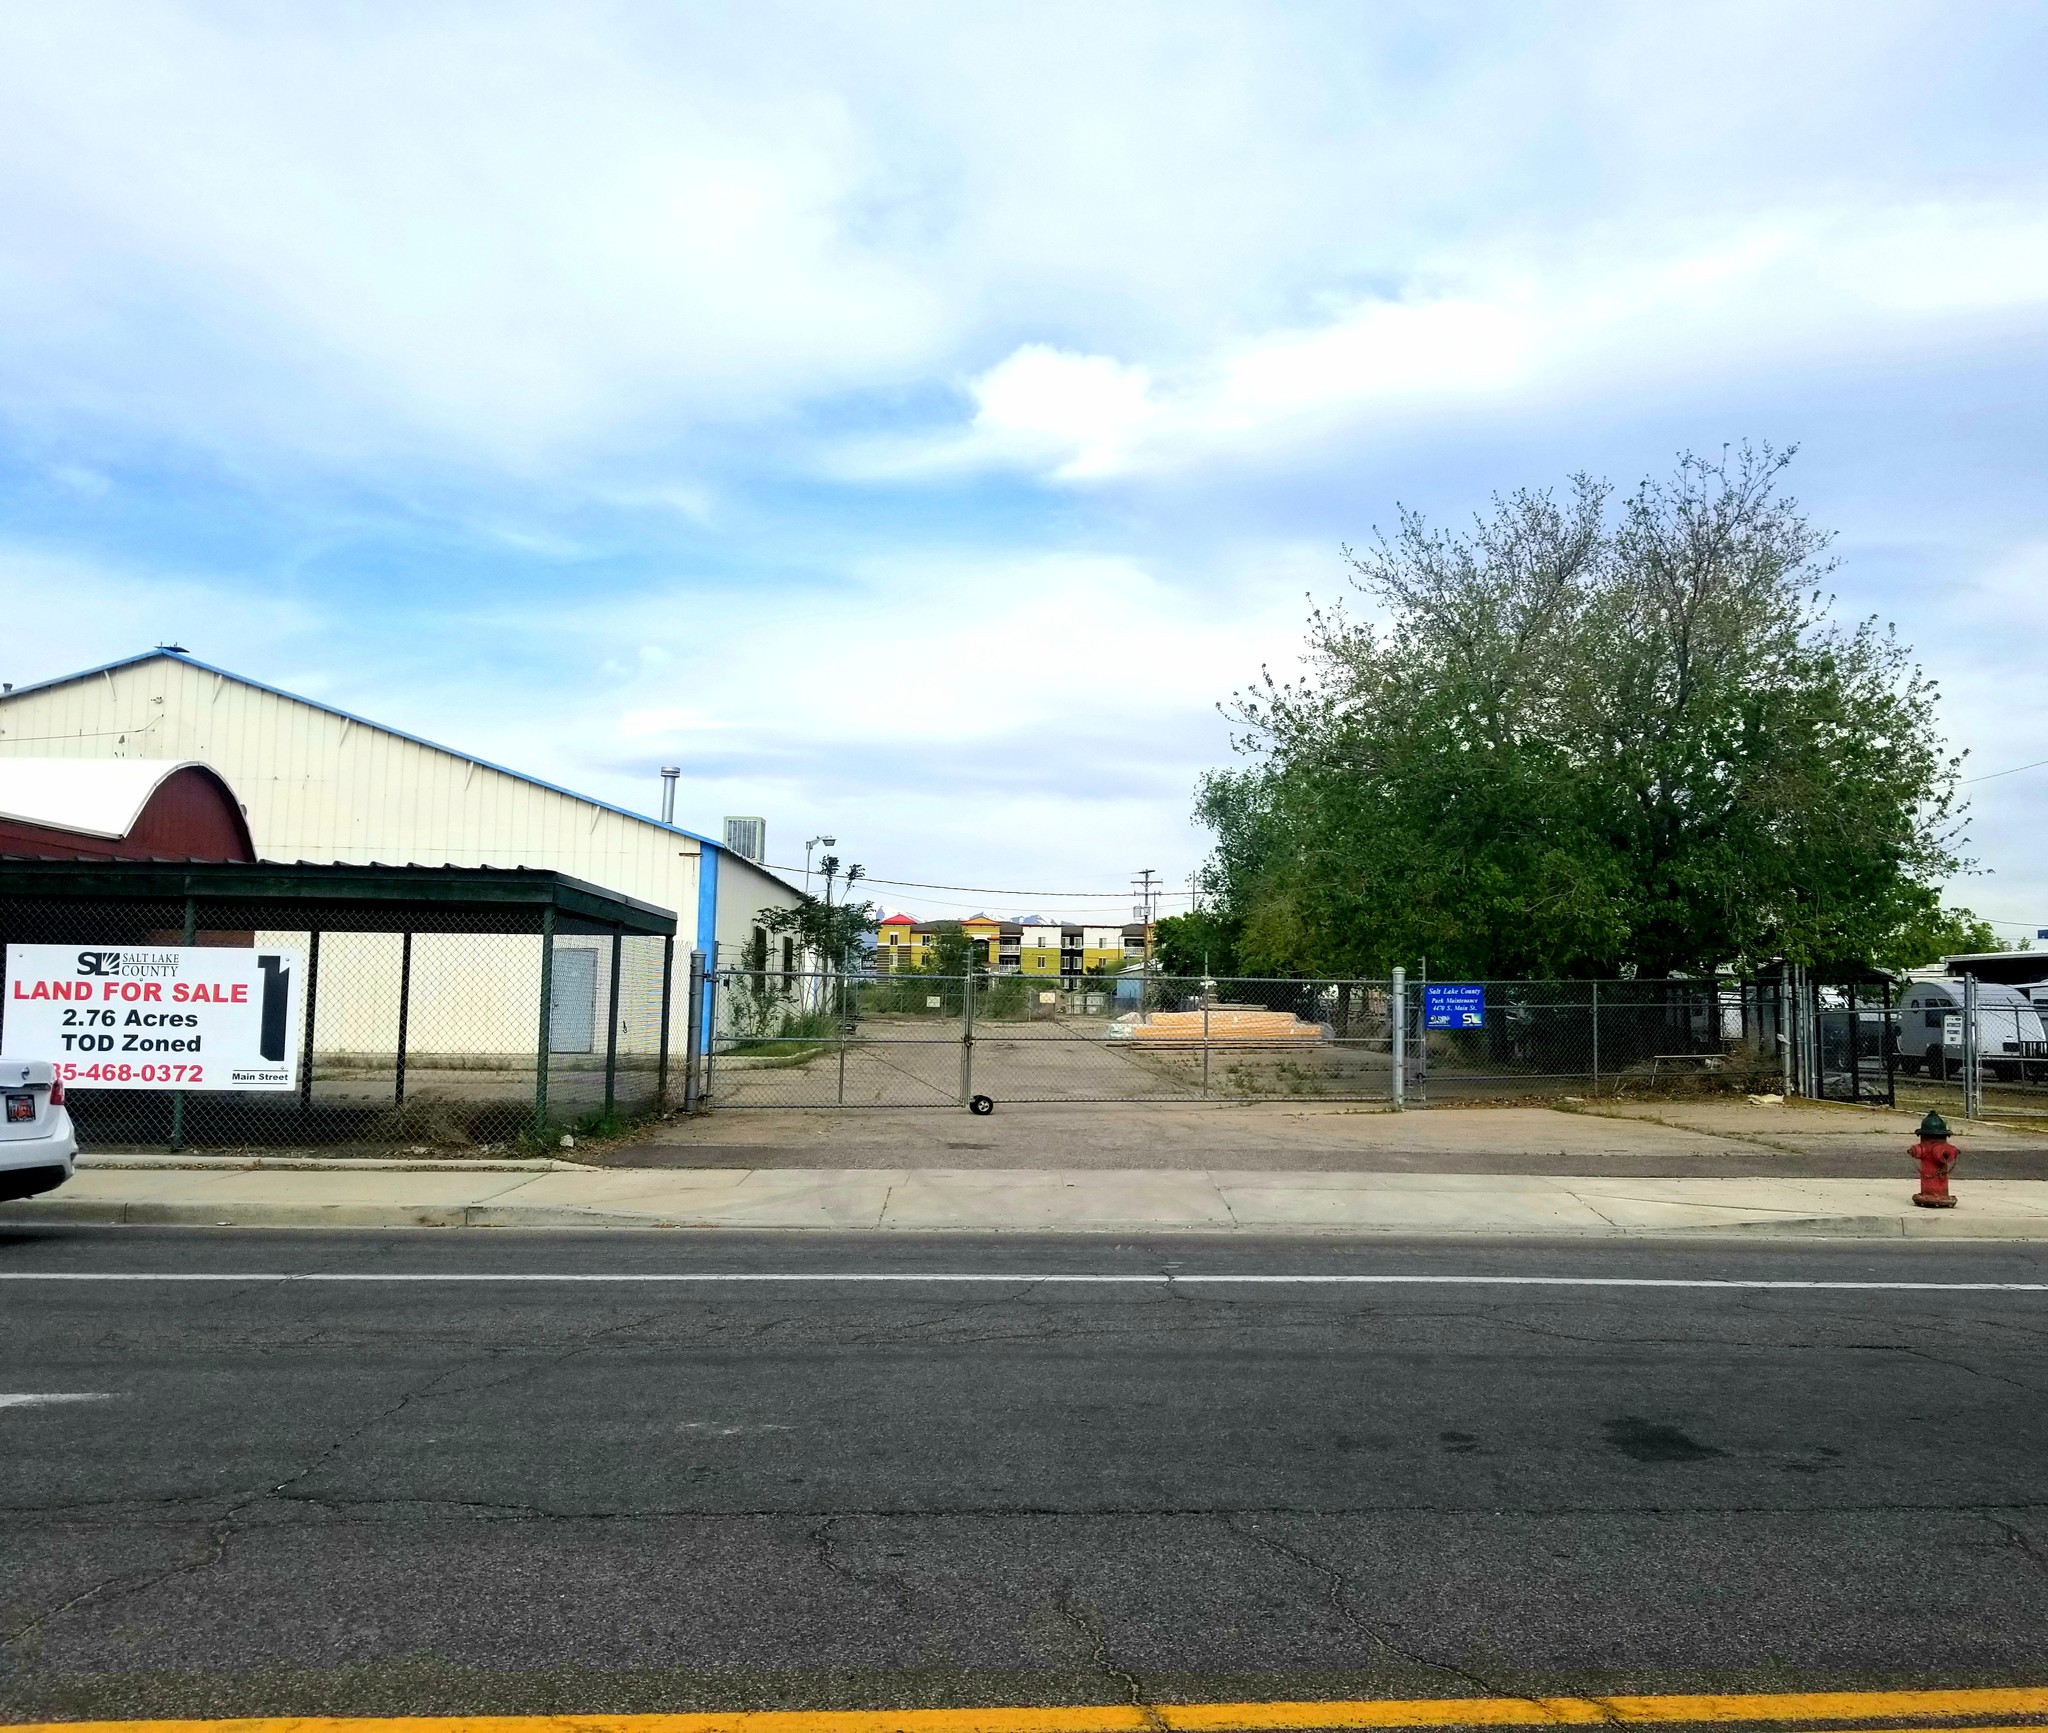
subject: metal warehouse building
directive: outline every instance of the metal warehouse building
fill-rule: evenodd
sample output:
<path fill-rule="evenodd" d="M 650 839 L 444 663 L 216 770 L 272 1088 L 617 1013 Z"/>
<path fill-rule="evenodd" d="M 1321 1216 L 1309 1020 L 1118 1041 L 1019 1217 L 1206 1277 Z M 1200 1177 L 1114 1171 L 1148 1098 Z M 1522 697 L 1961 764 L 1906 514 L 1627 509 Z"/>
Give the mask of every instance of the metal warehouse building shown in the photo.
<path fill-rule="evenodd" d="M 800 899 L 794 887 L 707 837 L 573 792 L 329 706 L 208 666 L 175 649 L 162 649 L 0 695 L 0 758 L 195 761 L 216 769 L 243 805 L 257 856 L 277 862 L 421 864 L 550 870 L 679 915 L 675 1001 L 682 1004 L 689 948 L 736 956 L 763 907 L 792 906 Z"/>

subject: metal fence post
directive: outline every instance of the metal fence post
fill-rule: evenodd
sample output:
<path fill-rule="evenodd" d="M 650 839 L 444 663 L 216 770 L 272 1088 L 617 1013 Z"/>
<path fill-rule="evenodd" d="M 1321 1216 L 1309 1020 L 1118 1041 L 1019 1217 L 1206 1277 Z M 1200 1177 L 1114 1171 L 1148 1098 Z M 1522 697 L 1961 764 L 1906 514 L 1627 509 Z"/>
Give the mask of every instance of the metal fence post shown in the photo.
<path fill-rule="evenodd" d="M 555 929 L 555 911 L 551 904 L 542 911 L 541 935 L 542 949 L 539 988 L 539 1025 L 537 1042 L 534 1129 L 537 1136 L 546 1133 L 548 1118 L 549 1070 L 552 1028 L 552 982 Z"/>
<path fill-rule="evenodd" d="M 964 1107 L 971 1101 L 973 1092 L 974 999 L 974 975 L 970 960 L 963 982 L 963 1015 L 959 1104 Z"/>
<path fill-rule="evenodd" d="M 1393 1110 L 1400 1111 L 1405 1107 L 1406 1026 L 1405 969 L 1397 966 L 1392 971 L 1389 1011 L 1390 1023 L 1391 1081 L 1391 1101 Z"/>
<path fill-rule="evenodd" d="M 1782 1080 L 1781 1093 L 1789 1099 L 1794 1093 L 1794 1080 L 1790 1014 L 1792 1002 L 1791 966 L 1788 962 L 1781 965 L 1776 1024 L 1776 1039 L 1780 1049 Z"/>
<path fill-rule="evenodd" d="M 689 955 L 687 996 L 685 1011 L 685 1046 L 683 1082 L 683 1112 L 693 1115 L 700 1107 L 700 1063 L 704 1038 L 706 1003 L 709 987 L 706 976 L 706 954 L 700 949 L 693 949 Z"/>
<path fill-rule="evenodd" d="M 1975 1119 L 1982 1115 L 1978 980 L 1973 975 L 1964 978 L 1963 1034 L 1963 1109 L 1965 1118 Z"/>
<path fill-rule="evenodd" d="M 1425 953 L 1421 959 L 1418 974 L 1418 1010 L 1423 1020 L 1413 1029 L 1413 1040 L 1417 1050 L 1415 1057 L 1416 1070 L 1414 1079 L 1419 1099 L 1427 1103 L 1430 1063 L 1427 1017 L 1427 1006 L 1429 995 L 1428 961 Z"/>
<path fill-rule="evenodd" d="M 719 997 L 721 989 L 730 990 L 730 979 L 720 974 L 717 964 L 716 944 L 707 960 L 705 978 L 703 1050 L 701 1056 L 701 1076 L 698 1099 L 700 1104 L 715 1101 L 715 1066 L 719 1012 Z"/>
<path fill-rule="evenodd" d="M 1600 1036 L 1598 983 L 1596 979 L 1591 984 L 1591 1046 L 1592 1068 L 1592 1091 L 1597 1097 L 1600 1086 Z"/>
<path fill-rule="evenodd" d="M 605 1059 L 604 1115 L 609 1120 L 615 1111 L 618 1017 L 623 949 L 623 930 L 615 930 L 612 941 L 608 1003 L 608 1022 Z"/>
<path fill-rule="evenodd" d="M 1210 1046 L 1210 994 L 1205 988 L 1203 997 L 1202 1095 L 1205 1100 L 1210 1094 L 1211 1051 Z"/>
<path fill-rule="evenodd" d="M 1896 1107 L 1896 1080 L 1897 1034 L 1894 1023 L 1893 983 L 1887 978 L 1884 989 L 1884 1006 L 1881 1034 L 1885 1059 L 1886 1107 Z"/>
<path fill-rule="evenodd" d="M 1860 1104 L 1862 1100 L 1861 1075 L 1861 1014 L 1856 986 L 1852 980 L 1846 988 L 1850 1031 L 1850 1064 L 1851 1102 Z"/>
<path fill-rule="evenodd" d="M 394 1106 L 402 1106 L 405 1096 L 410 987 L 412 969 L 413 935 L 409 930 L 402 935 L 401 956 L 401 971 L 397 1017 Z"/>
<path fill-rule="evenodd" d="M 848 977 L 843 966 L 837 978 L 838 985 L 837 996 L 839 1001 L 836 1018 L 838 1040 L 837 1047 L 837 1105 L 844 1107 L 848 1026 L 848 1006 L 847 999 Z"/>
<path fill-rule="evenodd" d="M 1820 983 L 1814 979 L 1809 968 L 1804 975 L 1805 986 L 1806 1044 L 1807 1066 L 1805 1092 L 1811 1099 L 1825 1099 L 1826 1082 L 1822 1061 L 1820 1006 Z"/>
<path fill-rule="evenodd" d="M 664 937 L 657 1052 L 657 1086 L 655 1096 L 655 1111 L 664 1113 L 668 1107 L 668 1093 L 672 1000 L 672 985 L 675 942 L 672 934 Z"/>
<path fill-rule="evenodd" d="M 302 1035 L 301 1075 L 299 1092 L 301 1117 L 308 1115 L 312 1104 L 313 1071 L 321 933 L 316 929 L 310 933 L 304 1021 Z"/>
<path fill-rule="evenodd" d="M 171 1102 L 170 1148 L 175 1151 L 183 1148 L 185 1132 L 186 1091 L 173 1091 Z M 181 943 L 185 947 L 193 946 L 196 936 L 196 898 L 187 897 L 185 903 Z"/>

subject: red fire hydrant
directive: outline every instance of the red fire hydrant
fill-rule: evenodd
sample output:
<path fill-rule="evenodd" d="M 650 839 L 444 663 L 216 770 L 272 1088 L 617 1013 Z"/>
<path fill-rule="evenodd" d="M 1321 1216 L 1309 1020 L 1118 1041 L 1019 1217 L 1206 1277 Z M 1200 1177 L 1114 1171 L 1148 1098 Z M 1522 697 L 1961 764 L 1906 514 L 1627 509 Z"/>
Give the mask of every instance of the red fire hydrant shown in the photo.
<path fill-rule="evenodd" d="M 1959 1155 L 1959 1150 L 1948 1138 L 1948 1127 L 1938 1114 L 1929 1112 L 1919 1128 L 1919 1140 L 1908 1151 L 1920 1166 L 1921 1188 L 1911 1200 L 1916 1206 L 1928 1208 L 1953 1208 L 1957 1202 L 1948 1190 L 1948 1174 Z"/>

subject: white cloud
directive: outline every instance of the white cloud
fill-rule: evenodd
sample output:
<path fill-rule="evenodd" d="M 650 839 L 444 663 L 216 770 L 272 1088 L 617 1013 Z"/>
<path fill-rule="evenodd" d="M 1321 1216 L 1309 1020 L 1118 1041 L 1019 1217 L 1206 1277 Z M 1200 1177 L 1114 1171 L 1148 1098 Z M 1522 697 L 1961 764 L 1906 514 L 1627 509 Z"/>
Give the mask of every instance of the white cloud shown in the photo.
<path fill-rule="evenodd" d="M 944 315 L 904 262 L 859 241 L 850 216 L 875 167 L 843 104 L 826 89 L 729 87 L 714 64 L 649 65 L 627 31 L 591 29 L 553 10 L 427 8 L 343 27 L 305 15 L 83 5 L 10 16 L 0 69 L 0 207 L 20 236 L 0 277 L 0 310 L 37 340 L 6 357 L 14 396 L 60 411 L 115 412 L 330 449 L 430 440 L 515 459 L 688 403 L 693 419 L 747 413 L 860 379 L 922 351 Z M 293 382 L 283 400 L 265 400 L 259 382 Z"/>
<path fill-rule="evenodd" d="M 977 407 L 969 440 L 992 451 L 1010 453 L 1025 461 L 1052 461 L 1054 474 L 1064 479 L 1099 474 L 1116 467 L 1123 447 L 1157 414 L 1150 400 L 1150 376 L 1144 368 L 1124 366 L 1106 357 L 1070 354 L 1041 344 L 1024 345 L 972 384 Z"/>
<path fill-rule="evenodd" d="M 658 739 L 672 741 L 709 732 L 729 731 L 734 725 L 730 720 L 706 714 L 701 708 L 669 705 L 631 709 L 618 718 L 617 730 L 619 737 L 630 742 Z M 665 654 L 661 657 L 664 662 L 670 660 Z"/>
<path fill-rule="evenodd" d="M 0 20 L 0 388 L 28 422 L 118 424 L 267 461 L 279 451 L 357 463 L 433 455 L 537 469 L 571 451 L 590 461 L 687 429 L 774 426 L 851 393 L 911 393 L 973 375 L 976 422 L 959 455 L 1090 480 L 1351 409 L 1501 389 L 1594 346 L 1624 369 L 1639 353 L 1598 327 L 1610 306 L 1626 326 L 1733 295 L 1739 326 L 1702 365 L 1740 364 L 1779 312 L 1828 296 L 1824 251 L 1853 276 L 1848 307 L 1915 317 L 2038 304 L 2039 230 L 1968 205 L 2038 209 L 2041 163 L 1995 134 L 1999 106 L 1951 94 L 2026 58 L 2013 20 L 1959 33 L 1941 10 L 1725 5 L 1707 17 L 1642 7 L 1512 8 L 1418 19 L 1333 5 L 1210 7 L 1196 32 L 1170 3 L 933 13 L 915 5 L 718 9 L 436 5 L 338 13 L 81 0 Z M 1899 145 L 1902 113 L 1985 170 L 1961 177 Z M 1770 288 L 1772 235 L 1792 281 Z"/>
<path fill-rule="evenodd" d="M 288 596 L 254 594 L 230 579 L 125 566 L 22 545 L 0 543 L 0 613 L 7 621 L 4 676 L 17 686 L 125 658 L 166 642 L 181 642 L 210 662 L 271 666 L 294 645 L 317 641 L 331 624 L 321 613 Z"/>
<path fill-rule="evenodd" d="M 850 473 L 918 475 L 970 467 L 1012 467 L 1071 484 L 1299 446 L 1360 422 L 1436 421 L 1482 406 L 1553 404 L 1594 391 L 1636 392 L 1739 371 L 1813 370 L 1971 335 L 1962 317 L 1993 311 L 2048 316 L 2048 219 L 2035 207 L 1985 205 L 1751 218 L 1727 234 L 1660 255 L 1620 258 L 1604 249 L 1541 261 L 1496 257 L 1476 262 L 1455 290 L 1357 301 L 1315 326 L 1285 328 L 1221 347 L 1159 377 L 1143 365 L 1028 342 L 969 383 L 975 410 L 966 428 L 918 442 L 858 446 L 844 465 Z M 1987 345 L 2003 335 L 1993 327 L 1975 336 Z"/>

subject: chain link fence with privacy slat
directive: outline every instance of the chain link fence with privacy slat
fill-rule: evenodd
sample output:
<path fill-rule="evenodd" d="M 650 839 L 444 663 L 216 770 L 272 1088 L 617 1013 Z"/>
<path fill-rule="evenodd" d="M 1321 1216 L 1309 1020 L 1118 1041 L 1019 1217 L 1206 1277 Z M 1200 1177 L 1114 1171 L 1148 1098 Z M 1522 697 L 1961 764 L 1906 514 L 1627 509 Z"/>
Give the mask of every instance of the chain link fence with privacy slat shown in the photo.
<path fill-rule="evenodd" d="M 297 1088 L 287 1093 L 69 1087 L 68 1103 L 82 1148 L 390 1146 L 489 1150 L 566 1128 L 626 1119 L 659 1109 L 668 1083 L 671 938 L 602 929 L 532 907 L 396 909 L 269 900 L 153 900 L 0 898 L 0 944 L 237 946 L 291 954 L 298 1002 Z"/>

